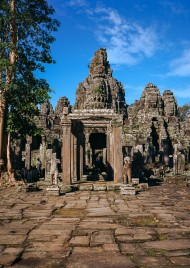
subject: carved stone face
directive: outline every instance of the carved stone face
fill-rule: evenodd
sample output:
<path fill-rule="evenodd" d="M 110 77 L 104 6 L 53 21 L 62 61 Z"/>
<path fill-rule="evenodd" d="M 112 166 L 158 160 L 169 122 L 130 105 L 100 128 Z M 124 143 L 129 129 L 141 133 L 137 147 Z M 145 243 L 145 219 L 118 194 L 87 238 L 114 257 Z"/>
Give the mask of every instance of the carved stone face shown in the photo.
<path fill-rule="evenodd" d="M 158 99 L 158 95 L 153 93 L 149 94 L 147 94 L 145 100 L 145 106 L 148 108 L 156 108 L 157 106 Z"/>
<path fill-rule="evenodd" d="M 172 116 L 173 114 L 174 116 L 174 105 L 170 105 L 168 108 L 168 113 L 167 114 Z"/>

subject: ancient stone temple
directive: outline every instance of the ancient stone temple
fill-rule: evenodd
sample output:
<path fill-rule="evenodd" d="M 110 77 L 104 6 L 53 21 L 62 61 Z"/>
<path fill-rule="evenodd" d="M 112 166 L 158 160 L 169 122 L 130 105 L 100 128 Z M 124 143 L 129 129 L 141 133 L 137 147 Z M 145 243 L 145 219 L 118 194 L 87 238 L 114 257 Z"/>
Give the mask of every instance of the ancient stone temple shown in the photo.
<path fill-rule="evenodd" d="M 169 90 L 164 91 L 161 96 L 159 89 L 153 83 L 148 83 L 142 93 L 141 99 L 129 107 L 125 101 L 125 92 L 121 83 L 113 78 L 111 69 L 107 57 L 107 53 L 105 49 L 101 48 L 96 53 L 89 66 L 89 75 L 83 82 L 79 83 L 76 93 L 76 99 L 73 108 L 66 97 L 60 98 L 54 111 L 49 100 L 40 107 L 40 116 L 36 120 L 37 124 L 44 129 L 44 135 L 37 137 L 28 137 L 25 147 L 22 151 L 22 165 L 29 169 L 36 164 L 37 159 L 41 160 L 43 169 L 45 172 L 45 178 L 48 178 L 50 169 L 50 162 L 52 155 L 56 153 L 56 157 L 60 160 L 59 171 L 62 175 L 61 180 L 63 185 L 69 185 L 82 180 L 91 180 L 95 181 L 101 179 L 113 181 L 115 183 L 119 183 L 123 182 L 123 160 L 125 156 L 132 156 L 132 177 L 139 177 L 143 176 L 142 171 L 144 164 L 160 163 L 172 169 L 175 161 L 190 162 L 190 117 L 188 114 L 183 121 L 179 121 L 178 111 L 178 107 L 173 93 Z M 174 153 L 174 148 L 178 148 L 179 153 Z M 177 165 L 175 171 L 179 170 L 183 172 Z"/>
<path fill-rule="evenodd" d="M 84 175 L 91 177 L 94 175 L 92 170 L 96 165 L 98 160 L 102 170 L 105 170 L 106 176 L 110 179 L 114 179 L 114 182 L 122 182 L 122 168 L 123 163 L 122 144 L 122 137 L 123 121 L 127 114 L 127 106 L 125 102 L 125 94 L 122 84 L 112 77 L 112 71 L 110 67 L 105 49 L 101 49 L 96 52 L 90 66 L 89 76 L 81 83 L 79 85 L 76 92 L 76 101 L 71 113 L 65 109 L 61 122 L 63 133 L 63 162 L 63 183 L 69 184 L 80 179 Z"/>

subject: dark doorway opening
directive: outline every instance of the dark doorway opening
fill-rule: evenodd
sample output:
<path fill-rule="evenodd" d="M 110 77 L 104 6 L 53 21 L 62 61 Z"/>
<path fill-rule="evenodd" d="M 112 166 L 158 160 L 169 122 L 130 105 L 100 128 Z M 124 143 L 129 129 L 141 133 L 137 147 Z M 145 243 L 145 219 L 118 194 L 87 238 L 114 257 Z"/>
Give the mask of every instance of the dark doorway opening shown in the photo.
<path fill-rule="evenodd" d="M 92 149 L 101 149 L 106 148 L 106 134 L 104 133 L 92 133 L 90 136 L 90 140 L 89 138 L 90 144 Z"/>
<path fill-rule="evenodd" d="M 102 173 L 100 172 L 106 171 L 106 134 L 104 133 L 92 133 L 90 136 L 89 140 L 92 154 L 92 162 L 93 170 L 97 172 L 98 173 Z"/>

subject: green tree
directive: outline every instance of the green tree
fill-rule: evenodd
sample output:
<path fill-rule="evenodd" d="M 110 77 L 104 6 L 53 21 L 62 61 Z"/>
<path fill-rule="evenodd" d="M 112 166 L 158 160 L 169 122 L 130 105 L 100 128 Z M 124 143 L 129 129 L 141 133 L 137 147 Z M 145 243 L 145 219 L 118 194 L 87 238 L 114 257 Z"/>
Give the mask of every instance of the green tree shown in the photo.
<path fill-rule="evenodd" d="M 37 79 L 35 76 L 36 71 L 45 72 L 44 64 L 54 63 L 51 54 L 50 45 L 56 40 L 51 34 L 59 28 L 59 22 L 52 17 L 54 10 L 51 6 L 49 6 L 46 0 L 1 0 L 0 3 L 0 158 L 5 157 L 4 150 L 5 144 L 7 144 L 7 170 L 11 171 L 10 150 L 10 139 L 21 138 L 27 135 L 33 135 L 39 131 L 35 124 L 34 118 L 39 112 L 37 105 L 50 98 L 51 89 L 45 79 Z M 6 142 L 4 142 L 5 132 L 6 128 Z"/>

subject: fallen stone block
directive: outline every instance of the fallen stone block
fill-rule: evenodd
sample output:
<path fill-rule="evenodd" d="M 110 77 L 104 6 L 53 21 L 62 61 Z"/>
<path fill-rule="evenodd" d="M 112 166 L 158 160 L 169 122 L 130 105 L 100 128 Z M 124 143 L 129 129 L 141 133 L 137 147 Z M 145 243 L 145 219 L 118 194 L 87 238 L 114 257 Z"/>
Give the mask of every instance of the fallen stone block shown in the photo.
<path fill-rule="evenodd" d="M 139 178 L 132 178 L 132 184 L 139 184 Z"/>
<path fill-rule="evenodd" d="M 122 186 L 120 189 L 120 193 L 123 195 L 136 195 L 136 188 L 132 186 L 129 186 L 125 185 L 127 186 Z"/>
<path fill-rule="evenodd" d="M 53 186 L 48 186 L 46 190 L 46 195 L 48 195 L 59 196 L 60 194 L 60 189 L 58 185 L 51 185 Z"/>

